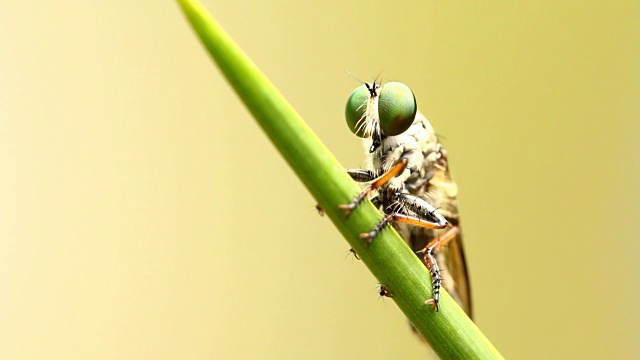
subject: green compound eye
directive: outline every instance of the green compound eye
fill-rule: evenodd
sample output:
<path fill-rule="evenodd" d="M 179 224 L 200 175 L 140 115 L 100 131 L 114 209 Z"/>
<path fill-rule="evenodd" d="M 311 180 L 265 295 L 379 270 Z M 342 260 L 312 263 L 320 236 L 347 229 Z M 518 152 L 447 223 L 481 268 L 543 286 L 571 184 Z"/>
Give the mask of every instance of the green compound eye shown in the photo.
<path fill-rule="evenodd" d="M 382 133 L 388 136 L 393 136 L 398 135 L 404 132 L 410 127 L 414 120 L 417 111 L 417 107 L 415 97 L 411 90 L 404 84 L 396 82 L 391 82 L 383 85 L 378 98 L 378 113 L 380 126 Z M 366 137 L 372 135 L 365 132 L 366 127 L 365 118 L 368 103 L 372 95 L 369 87 L 364 85 L 355 89 L 350 96 L 346 104 L 345 115 L 348 125 L 352 133 L 360 137 Z M 374 83 L 372 85 L 376 91 L 379 90 L 378 85 Z"/>
<path fill-rule="evenodd" d="M 365 113 L 367 109 L 367 103 L 370 97 L 370 93 L 367 87 L 364 85 L 355 89 L 350 96 L 346 104 L 345 115 L 350 131 L 360 137 L 366 138 L 364 122 Z"/>
<path fill-rule="evenodd" d="M 413 122 L 417 111 L 417 107 L 415 97 L 412 91 L 404 84 L 397 82 L 391 82 L 383 85 L 380 95 L 378 108 L 380 120 L 380 126 L 383 133 L 389 136 L 393 136 L 401 134 L 407 130 Z"/>

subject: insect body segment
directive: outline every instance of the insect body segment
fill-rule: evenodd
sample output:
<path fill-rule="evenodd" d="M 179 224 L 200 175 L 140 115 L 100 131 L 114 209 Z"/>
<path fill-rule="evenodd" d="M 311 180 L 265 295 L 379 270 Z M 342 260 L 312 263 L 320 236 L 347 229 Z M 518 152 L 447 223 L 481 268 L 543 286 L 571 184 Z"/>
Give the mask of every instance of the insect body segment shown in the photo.
<path fill-rule="evenodd" d="M 367 247 L 388 223 L 392 223 L 414 251 L 423 252 L 423 261 L 431 273 L 434 297 L 426 301 L 437 311 L 439 306 L 440 289 L 443 285 L 470 315 L 471 308 L 468 282 L 458 222 L 456 196 L 457 188 L 449 176 L 446 152 L 439 142 L 431 125 L 423 115 L 418 112 L 414 95 L 406 85 L 394 82 L 381 85 L 374 82 L 357 88 L 348 99 L 345 113 L 348 125 L 352 132 L 365 140 L 365 147 L 369 154 L 370 169 L 355 169 L 347 170 L 350 176 L 358 182 L 372 182 L 351 203 L 340 206 L 347 218 L 367 196 L 377 194 L 372 200 L 386 215 L 370 232 L 361 234 L 361 238 L 366 240 Z M 444 267 L 449 274 L 441 273 L 439 263 Z"/>

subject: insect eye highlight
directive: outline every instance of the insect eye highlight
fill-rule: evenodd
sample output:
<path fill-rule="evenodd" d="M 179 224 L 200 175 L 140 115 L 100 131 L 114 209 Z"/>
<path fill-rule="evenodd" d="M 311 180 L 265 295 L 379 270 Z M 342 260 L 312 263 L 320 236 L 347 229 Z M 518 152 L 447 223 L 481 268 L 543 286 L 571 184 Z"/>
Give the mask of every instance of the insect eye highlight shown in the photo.
<path fill-rule="evenodd" d="M 348 126 L 352 133 L 360 137 L 366 137 L 365 130 L 365 113 L 367 109 L 367 103 L 370 97 L 369 89 L 364 85 L 355 89 L 350 95 L 346 105 L 345 116 Z"/>
<path fill-rule="evenodd" d="M 398 82 L 385 83 L 380 94 L 378 107 L 380 122 L 380 126 L 384 135 L 393 136 L 401 134 L 407 130 L 414 121 L 417 110 L 417 106 L 414 94 L 406 85 Z"/>

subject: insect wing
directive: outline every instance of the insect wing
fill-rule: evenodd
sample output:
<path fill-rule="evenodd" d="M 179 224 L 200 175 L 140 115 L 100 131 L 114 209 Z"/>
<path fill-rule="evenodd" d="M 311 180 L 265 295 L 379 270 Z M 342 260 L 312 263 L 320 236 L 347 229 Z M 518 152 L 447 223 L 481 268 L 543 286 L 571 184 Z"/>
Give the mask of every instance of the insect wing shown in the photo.
<path fill-rule="evenodd" d="M 447 291 L 463 309 L 469 317 L 472 317 L 472 307 L 469 281 L 462 244 L 462 237 L 459 232 L 454 239 L 449 242 L 447 246 L 442 247 L 436 256 L 442 268 L 443 286 Z"/>

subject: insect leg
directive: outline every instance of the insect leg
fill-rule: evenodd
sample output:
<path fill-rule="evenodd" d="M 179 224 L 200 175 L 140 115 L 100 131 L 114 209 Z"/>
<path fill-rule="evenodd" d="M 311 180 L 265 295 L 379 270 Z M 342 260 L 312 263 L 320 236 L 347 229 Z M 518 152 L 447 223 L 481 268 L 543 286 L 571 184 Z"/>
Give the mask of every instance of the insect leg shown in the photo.
<path fill-rule="evenodd" d="M 445 223 L 436 222 L 426 219 L 422 217 L 417 217 L 400 213 L 396 213 L 392 215 L 393 217 L 393 221 L 403 222 L 408 224 L 425 228 L 434 229 L 444 229 L 448 224 L 445 219 Z"/>
<path fill-rule="evenodd" d="M 438 265 L 436 260 L 432 252 L 428 251 L 425 253 L 424 260 L 426 265 L 430 272 L 432 278 L 433 294 L 433 298 L 425 301 L 425 304 L 432 305 L 433 310 L 438 311 L 439 309 L 439 305 L 440 289 L 442 285 L 442 279 Z"/>
<path fill-rule="evenodd" d="M 459 230 L 457 226 L 453 226 L 444 234 L 429 242 L 423 250 L 424 254 L 424 262 L 431 274 L 433 290 L 433 298 L 426 301 L 425 304 L 431 304 L 435 311 L 439 311 L 440 290 L 442 283 L 442 279 L 439 267 L 436 259 L 435 254 L 440 247 L 455 237 Z M 421 216 L 431 218 L 436 228 L 445 228 L 448 224 L 447 220 L 428 202 L 418 197 L 408 194 L 398 194 L 402 202 L 408 209 Z M 408 223 L 419 226 L 428 227 L 417 223 L 412 219 Z M 424 223 L 425 219 L 419 218 Z"/>
<path fill-rule="evenodd" d="M 340 205 L 339 208 L 345 211 L 345 218 L 347 218 L 354 209 L 374 190 L 379 188 L 385 184 L 395 176 L 400 173 L 406 168 L 408 161 L 406 158 L 402 158 L 392 168 L 381 176 L 365 189 L 349 204 Z M 368 174 L 372 176 L 373 172 L 368 172 L 360 170 L 358 171 L 350 170 L 349 173 L 357 182 L 358 180 L 357 176 Z"/>
<path fill-rule="evenodd" d="M 365 246 L 367 247 L 371 244 L 373 240 L 382 229 L 391 221 L 395 219 L 395 217 L 394 219 L 395 214 L 388 214 L 384 216 L 384 217 L 370 232 L 366 233 L 361 233 L 359 237 L 362 239 L 366 240 Z"/>
<path fill-rule="evenodd" d="M 424 262 L 431 274 L 433 289 L 433 298 L 425 301 L 425 304 L 432 305 L 433 310 L 438 311 L 439 307 L 439 302 L 440 290 L 442 283 L 442 279 L 439 267 L 434 254 L 444 245 L 451 240 L 455 238 L 459 231 L 459 226 L 453 226 L 442 235 L 433 240 L 422 250 L 420 252 L 424 252 Z"/>
<path fill-rule="evenodd" d="M 348 169 L 347 172 L 352 178 L 354 180 L 358 182 L 367 182 L 371 181 L 375 179 L 375 175 L 372 171 L 368 170 L 358 169 Z M 325 213 L 323 208 L 317 203 L 315 207 L 320 216 L 324 216 Z"/>
<path fill-rule="evenodd" d="M 432 229 L 444 229 L 447 225 L 446 219 L 444 223 L 434 222 L 421 217 L 417 217 L 400 213 L 392 213 L 387 215 L 369 232 L 360 234 L 360 238 L 367 240 L 366 246 L 369 246 L 373 240 L 384 227 L 387 224 L 392 221 L 403 222 L 412 225 Z"/>
<path fill-rule="evenodd" d="M 374 180 L 376 176 L 374 172 L 370 170 L 356 169 L 348 169 L 347 172 L 351 177 L 354 181 L 361 182 L 368 182 Z"/>
<path fill-rule="evenodd" d="M 424 219 L 404 214 L 398 213 L 387 214 L 370 232 L 360 234 L 360 238 L 367 240 L 366 246 L 369 246 L 373 240 L 378 234 L 389 222 L 394 221 L 402 222 L 417 226 L 433 229 L 440 229 L 445 227 L 446 225 L 443 226 L 439 224 L 434 223 Z"/>
<path fill-rule="evenodd" d="M 396 193 L 395 195 L 400 203 L 408 209 L 419 216 L 421 218 L 426 219 L 430 222 L 439 226 L 434 228 L 445 228 L 448 222 L 438 211 L 433 205 L 421 198 L 407 193 Z M 413 225 L 421 226 L 418 223 Z"/>

